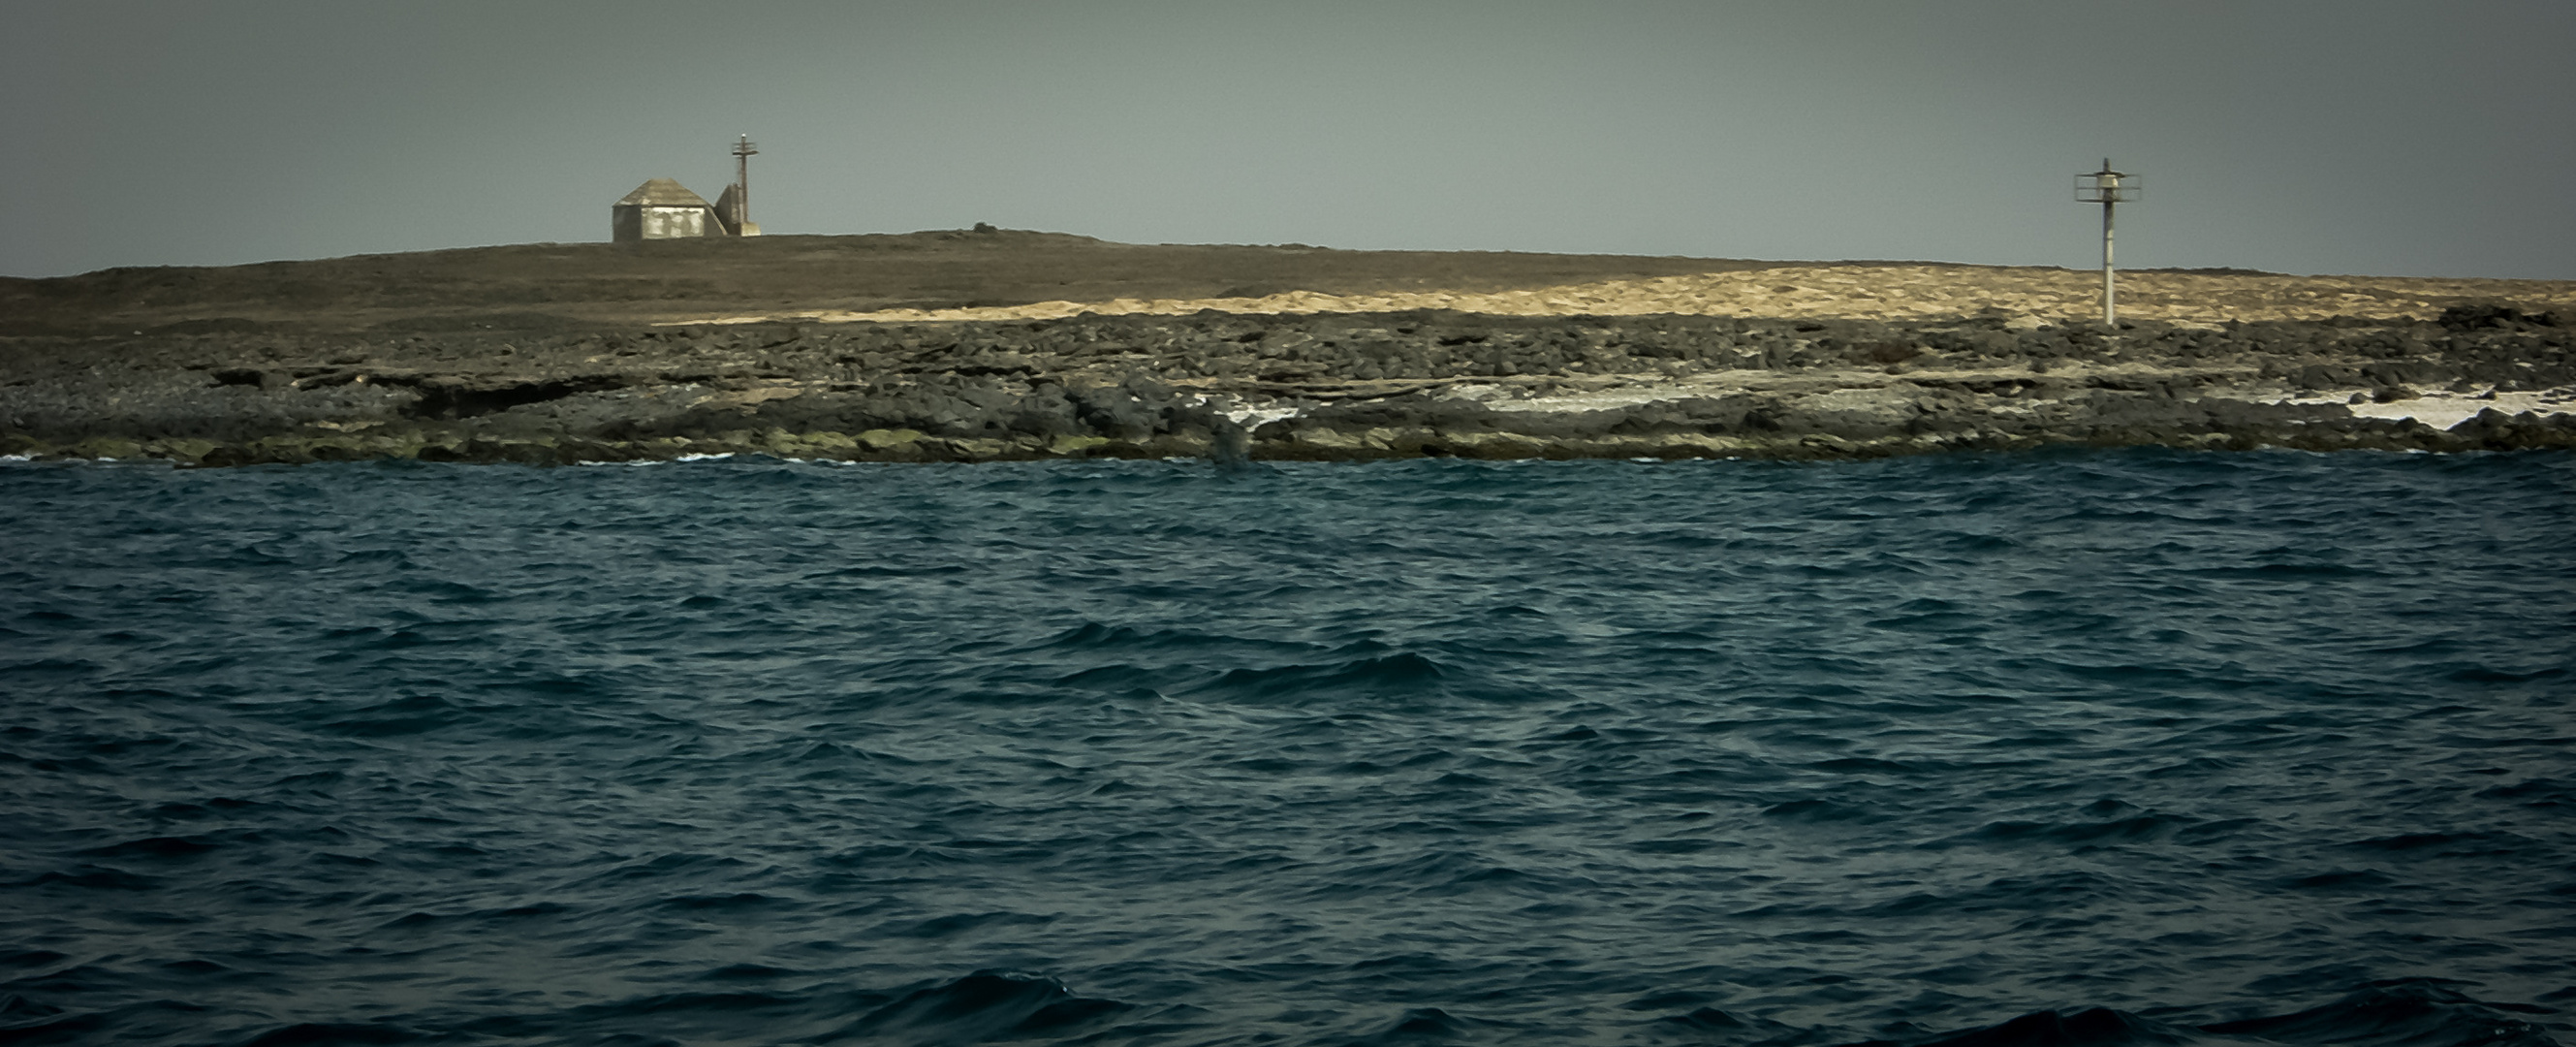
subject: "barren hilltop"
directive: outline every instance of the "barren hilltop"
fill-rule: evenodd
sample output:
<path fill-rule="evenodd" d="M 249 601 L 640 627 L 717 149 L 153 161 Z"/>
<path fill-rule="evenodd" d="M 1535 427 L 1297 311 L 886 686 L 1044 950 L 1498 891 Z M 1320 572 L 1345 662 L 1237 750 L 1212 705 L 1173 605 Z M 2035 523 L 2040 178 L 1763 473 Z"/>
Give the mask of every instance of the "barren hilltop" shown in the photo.
<path fill-rule="evenodd" d="M 2098 273 L 2047 268 L 1463 252 L 1344 251 L 1304 246 L 1125 245 L 1060 234 L 985 229 L 907 234 L 512 246 L 212 268 L 128 268 L 53 279 L 0 279 L 0 454 L 158 458 L 196 465 L 399 457 L 571 463 L 733 452 L 875 460 L 979 460 L 1062 456 L 1328 458 L 1415 456 L 1839 457 L 2070 444 L 2457 450 L 2576 446 L 2576 282 L 2296 276 L 2231 270 L 2126 272 L 2118 328 L 2097 325 Z"/>

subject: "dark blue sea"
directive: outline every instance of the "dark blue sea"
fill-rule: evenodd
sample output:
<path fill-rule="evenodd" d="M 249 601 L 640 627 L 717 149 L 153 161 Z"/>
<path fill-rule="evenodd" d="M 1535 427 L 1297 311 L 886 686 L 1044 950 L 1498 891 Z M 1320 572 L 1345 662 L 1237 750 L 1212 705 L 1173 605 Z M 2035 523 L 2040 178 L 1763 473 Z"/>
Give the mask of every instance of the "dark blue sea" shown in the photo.
<path fill-rule="evenodd" d="M 17 463 L 0 479 L 0 1044 L 1719 1044 L 2070 1047 L 2189 1043 L 2469 1047 L 2576 1039 L 2576 456 L 2141 452 L 1933 456 L 1860 463 L 1417 462 L 1224 468 L 1187 462 L 860 466 L 750 459 L 548 469 L 407 463 L 207 470 Z"/>

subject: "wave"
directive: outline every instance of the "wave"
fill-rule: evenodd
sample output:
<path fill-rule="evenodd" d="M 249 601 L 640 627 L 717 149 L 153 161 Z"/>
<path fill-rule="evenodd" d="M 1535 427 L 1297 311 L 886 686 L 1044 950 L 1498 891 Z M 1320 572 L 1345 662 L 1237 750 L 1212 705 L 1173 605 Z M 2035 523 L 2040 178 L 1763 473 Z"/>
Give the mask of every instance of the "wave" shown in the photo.
<path fill-rule="evenodd" d="M 2433 977 L 2374 981 L 2334 1002 L 2286 1015 L 2235 1020 L 2201 1026 L 2201 1032 L 2299 1044 L 2351 1044 L 2360 1047 L 2555 1047 L 2555 1042 L 2542 1027 L 2518 1015 L 2559 1013 L 2537 1005 L 2479 1001 L 2452 987 L 2465 983 Z"/>
<path fill-rule="evenodd" d="M 2556 1047 L 2545 1028 L 2522 1015 L 2556 1014 L 2552 1008 L 2477 1000 L 2454 987 L 2463 983 L 2435 977 L 2372 981 L 2329 1003 L 2293 1013 L 2194 1025 L 2175 1025 L 2126 1011 L 2102 1007 L 2035 1011 L 1990 1026 L 1846 1043 L 1845 1047 L 2123 1047 L 2227 1042 L 2372 1047 Z M 1812 1038 L 1814 1031 L 1705 1008 L 1661 1020 L 1725 1039 L 1780 1046 Z"/>
<path fill-rule="evenodd" d="M 1231 669 L 1193 690 L 1192 694 L 1264 701 L 1295 697 L 1335 697 L 1364 694 L 1410 697 L 1439 693 L 1456 670 L 1416 653 L 1402 653 L 1330 663 Z"/>
<path fill-rule="evenodd" d="M 953 981 L 914 991 L 812 1041 L 821 1044 L 853 1039 L 925 1045 L 972 1043 L 1006 1039 L 1073 1039 L 1075 1034 L 1135 1009 L 1130 1003 L 1080 996 L 1055 979 L 996 971 L 981 971 Z"/>

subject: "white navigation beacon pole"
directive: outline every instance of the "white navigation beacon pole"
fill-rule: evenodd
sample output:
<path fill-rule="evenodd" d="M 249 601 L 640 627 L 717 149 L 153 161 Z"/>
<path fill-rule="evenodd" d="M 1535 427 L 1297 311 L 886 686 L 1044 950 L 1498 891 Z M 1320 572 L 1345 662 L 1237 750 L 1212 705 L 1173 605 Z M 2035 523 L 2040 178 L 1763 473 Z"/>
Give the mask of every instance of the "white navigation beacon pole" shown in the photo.
<path fill-rule="evenodd" d="M 2116 203 L 2142 200 L 2142 181 L 2135 176 L 2112 169 L 2109 159 L 2105 158 L 2100 171 L 2076 176 L 2076 198 L 2079 202 L 2100 203 L 2103 215 L 2102 312 L 2104 326 L 2116 324 L 2113 250 L 2114 214 Z"/>

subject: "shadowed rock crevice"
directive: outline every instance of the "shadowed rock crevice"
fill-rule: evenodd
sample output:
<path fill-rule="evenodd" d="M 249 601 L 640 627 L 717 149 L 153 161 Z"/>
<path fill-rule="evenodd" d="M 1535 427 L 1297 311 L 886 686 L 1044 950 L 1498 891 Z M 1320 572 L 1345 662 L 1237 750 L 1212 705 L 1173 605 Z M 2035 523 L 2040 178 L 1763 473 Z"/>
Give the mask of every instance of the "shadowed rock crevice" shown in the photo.
<path fill-rule="evenodd" d="M 420 398 L 404 412 L 407 417 L 426 420 L 454 420 L 491 414 L 527 405 L 556 400 L 582 393 L 618 388 L 627 383 L 616 376 L 584 376 L 569 378 L 481 386 L 445 381 L 418 381 L 415 386 Z"/>

